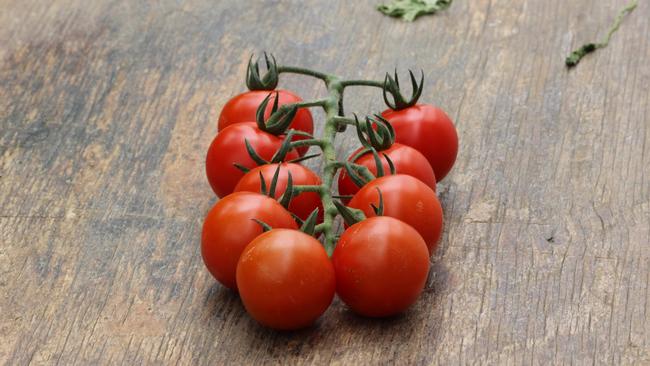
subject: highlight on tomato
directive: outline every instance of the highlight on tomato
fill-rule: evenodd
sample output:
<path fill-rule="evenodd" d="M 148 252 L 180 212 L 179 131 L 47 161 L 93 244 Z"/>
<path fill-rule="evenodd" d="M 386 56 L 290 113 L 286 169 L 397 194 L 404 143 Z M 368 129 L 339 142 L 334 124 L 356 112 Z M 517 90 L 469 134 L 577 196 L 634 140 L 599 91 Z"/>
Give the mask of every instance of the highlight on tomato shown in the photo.
<path fill-rule="evenodd" d="M 425 242 L 430 254 L 434 253 L 442 233 L 443 221 L 443 211 L 435 192 L 429 187 L 416 178 L 406 175 L 389 175 L 370 181 L 354 195 L 348 206 L 363 211 L 366 217 L 378 216 L 373 207 L 383 206 L 383 215 L 398 219 L 413 227 L 421 236 Z"/>
<path fill-rule="evenodd" d="M 332 302 L 336 288 L 334 267 L 321 243 L 309 235 L 296 230 L 280 229 L 273 229 L 255 238 L 245 249 L 238 263 L 236 277 L 242 302 L 248 313 L 260 323 L 271 328 L 281 330 L 292 330 L 306 327 L 314 323 L 326 310 Z"/>
<path fill-rule="evenodd" d="M 236 266 L 242 252 L 249 243 L 263 232 L 262 227 L 254 220 L 259 220 L 275 228 L 297 229 L 297 225 L 290 213 L 283 208 L 276 200 L 260 194 L 251 192 L 238 192 L 227 196 L 216 203 L 205 218 L 202 230 L 201 249 L 202 258 L 209 272 L 223 285 L 236 291 Z"/>
<path fill-rule="evenodd" d="M 338 295 L 355 313 L 370 317 L 385 317 L 403 312 L 417 300 L 425 285 L 429 270 L 429 254 L 425 242 L 415 229 L 403 222 L 387 216 L 369 218 L 351 226 L 342 234 L 332 256 L 332 261 L 336 275 L 336 290 Z"/>
<path fill-rule="evenodd" d="M 263 193 L 263 187 L 267 192 L 274 187 L 273 198 L 280 198 L 287 190 L 289 175 L 290 171 L 293 185 L 306 186 L 306 185 L 321 186 L 321 180 L 319 176 L 308 168 L 302 165 L 294 163 L 277 163 L 262 165 L 251 170 L 242 177 L 234 188 L 234 192 L 246 191 Z M 292 196 L 288 206 L 289 211 L 295 213 L 301 220 L 306 220 L 313 211 L 317 208 L 319 209 L 319 221 L 322 221 L 323 212 L 321 199 L 319 193 L 315 192 L 302 192 Z M 277 171 L 277 181 L 275 186 L 273 186 L 273 180 Z M 262 185 L 261 177 L 265 180 Z"/>
<path fill-rule="evenodd" d="M 297 152 L 293 149 L 288 150 L 284 157 L 276 156 L 283 144 L 283 138 L 260 130 L 254 122 L 240 123 L 230 126 L 219 133 L 214 139 L 209 147 L 206 159 L 206 174 L 211 187 L 218 197 L 223 197 L 233 192 L 237 183 L 245 174 L 237 165 L 247 169 L 251 169 L 265 162 L 271 161 L 274 157 L 289 160 L 298 158 Z M 247 147 L 245 143 L 263 160 L 256 161 Z"/>

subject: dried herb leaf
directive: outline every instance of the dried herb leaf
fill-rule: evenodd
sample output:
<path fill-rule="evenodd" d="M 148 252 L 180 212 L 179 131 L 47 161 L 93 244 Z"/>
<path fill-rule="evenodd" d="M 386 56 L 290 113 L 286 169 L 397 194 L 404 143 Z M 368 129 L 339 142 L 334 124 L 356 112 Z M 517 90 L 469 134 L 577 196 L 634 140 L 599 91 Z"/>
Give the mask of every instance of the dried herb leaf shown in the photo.
<path fill-rule="evenodd" d="M 418 17 L 422 15 L 431 14 L 447 9 L 451 4 L 453 0 L 394 0 L 387 4 L 382 4 L 377 7 L 379 11 L 388 16 L 400 18 L 409 22 L 413 21 Z"/>

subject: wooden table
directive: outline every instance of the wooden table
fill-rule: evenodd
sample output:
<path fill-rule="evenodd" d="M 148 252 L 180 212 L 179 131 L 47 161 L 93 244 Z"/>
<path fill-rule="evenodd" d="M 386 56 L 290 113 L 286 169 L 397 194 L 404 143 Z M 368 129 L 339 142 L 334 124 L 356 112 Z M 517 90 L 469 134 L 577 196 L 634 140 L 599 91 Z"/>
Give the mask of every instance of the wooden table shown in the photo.
<path fill-rule="evenodd" d="M 0 15 L 0 361 L 9 364 L 248 364 L 273 363 L 406 364 L 650 364 L 650 117 L 650 21 L 647 1 L 628 17 L 608 48 L 586 57 L 576 69 L 567 72 L 562 60 L 572 48 L 603 34 L 625 0 L 455 1 L 448 11 L 410 24 L 382 16 L 373 8 L 378 1 L 221 1 L 1 0 Z M 423 99 L 447 110 L 458 128 L 461 149 L 453 172 L 438 186 L 445 213 L 445 230 L 426 290 L 417 305 L 403 316 L 387 320 L 368 320 L 352 315 L 338 299 L 315 328 L 283 335 L 260 327 L 246 315 L 237 296 L 216 284 L 205 270 L 199 252 L 201 220 L 216 200 L 205 179 L 203 161 L 223 103 L 242 90 L 247 57 L 263 50 L 272 51 L 281 63 L 315 68 L 349 77 L 382 79 L 386 71 L 423 68 L 428 78 Z M 347 95 L 346 110 L 365 114 L 383 109 L 379 91 L 356 88 Z M 280 83 L 309 99 L 324 94 L 321 84 L 303 77 L 286 77 Z M 341 157 L 355 146 L 351 130 L 341 140 Z"/>

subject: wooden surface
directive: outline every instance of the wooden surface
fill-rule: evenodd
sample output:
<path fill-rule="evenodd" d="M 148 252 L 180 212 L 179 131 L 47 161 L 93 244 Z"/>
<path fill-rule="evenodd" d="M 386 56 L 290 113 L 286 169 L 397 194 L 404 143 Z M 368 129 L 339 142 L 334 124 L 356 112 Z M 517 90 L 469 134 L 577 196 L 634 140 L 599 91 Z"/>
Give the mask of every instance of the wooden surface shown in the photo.
<path fill-rule="evenodd" d="M 623 0 L 573 0 L 456 1 L 447 12 L 409 24 L 384 17 L 372 8 L 378 1 L 52 0 L 0 0 L 0 362 L 11 364 L 272 364 L 276 363 L 405 364 L 650 364 L 650 102 L 650 5 L 645 1 L 628 17 L 609 47 L 587 57 L 576 69 L 567 73 L 562 60 L 572 48 L 603 34 Z M 202 218 L 215 200 L 204 176 L 203 156 L 215 132 L 218 112 L 229 96 L 242 91 L 247 57 L 262 50 L 272 51 L 282 63 L 311 67 L 350 77 L 381 79 L 386 70 L 423 67 L 428 77 L 423 99 L 443 107 L 457 123 L 461 146 L 457 165 L 439 189 L 445 213 L 445 230 L 425 293 L 413 309 L 399 318 L 381 321 L 356 318 L 337 300 L 315 328 L 285 335 L 263 329 L 247 317 L 237 297 L 216 284 L 204 268 L 198 251 Z M 383 108 L 378 91 L 358 88 L 347 93 L 346 110 L 364 114 Z M 283 78 L 282 85 L 310 98 L 324 93 L 320 84 L 302 77 Z M 354 136 L 348 132 L 342 141 L 342 155 L 353 149 Z"/>

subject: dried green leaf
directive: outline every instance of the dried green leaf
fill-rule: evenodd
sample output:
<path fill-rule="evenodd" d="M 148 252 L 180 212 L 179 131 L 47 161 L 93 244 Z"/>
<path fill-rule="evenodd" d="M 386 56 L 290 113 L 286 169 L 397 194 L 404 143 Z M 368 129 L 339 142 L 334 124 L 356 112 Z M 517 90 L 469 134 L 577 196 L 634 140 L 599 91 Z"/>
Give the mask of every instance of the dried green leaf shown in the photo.
<path fill-rule="evenodd" d="M 409 22 L 413 21 L 419 16 L 427 14 L 434 14 L 439 11 L 447 9 L 451 4 L 453 0 L 394 0 L 387 4 L 382 4 L 377 7 L 379 11 L 388 16 L 400 18 Z"/>

